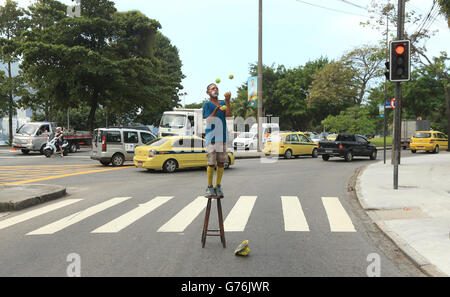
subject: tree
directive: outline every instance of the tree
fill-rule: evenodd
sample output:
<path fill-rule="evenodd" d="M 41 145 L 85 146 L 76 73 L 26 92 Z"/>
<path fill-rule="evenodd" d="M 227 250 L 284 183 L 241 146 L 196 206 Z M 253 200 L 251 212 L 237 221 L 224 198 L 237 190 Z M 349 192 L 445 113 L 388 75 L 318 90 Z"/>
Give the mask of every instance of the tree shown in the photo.
<path fill-rule="evenodd" d="M 158 21 L 148 18 L 138 11 L 116 12 L 113 1 L 83 0 L 81 4 L 81 16 L 74 18 L 65 17 L 55 21 L 51 26 L 40 29 L 34 29 L 29 33 L 23 47 L 23 68 L 31 85 L 38 90 L 34 93 L 44 98 L 50 98 L 53 108 L 65 110 L 69 107 L 88 106 L 90 110 L 88 117 L 88 130 L 93 130 L 96 111 L 102 105 L 109 114 L 113 114 L 120 125 L 124 119 L 125 124 L 136 120 L 136 114 L 139 110 L 146 109 L 142 114 L 148 114 L 162 107 L 172 106 L 178 102 L 178 90 L 182 88 L 180 84 L 183 77 L 180 69 L 181 65 L 176 48 L 171 48 L 170 42 L 156 31 L 161 27 Z M 159 58 L 158 45 L 167 58 Z"/>
<path fill-rule="evenodd" d="M 9 121 L 9 137 L 10 143 L 12 143 L 13 129 L 12 119 L 15 113 L 15 109 L 16 105 L 13 97 L 19 93 L 20 81 L 20 77 L 13 77 L 11 67 L 12 63 L 19 61 L 19 49 L 21 37 L 26 28 L 26 23 L 23 17 L 24 14 L 23 9 L 19 8 L 17 2 L 10 0 L 6 0 L 5 6 L 0 6 L 0 61 L 1 61 L 7 64 L 7 78 L 4 84 L 4 88 L 6 88 L 7 96 L 8 97 L 7 101 Z"/>
<path fill-rule="evenodd" d="M 321 122 L 330 131 L 334 133 L 345 132 L 343 133 L 360 134 L 375 134 L 377 129 L 377 122 L 376 118 L 372 116 L 369 108 L 364 106 L 352 106 L 343 111 L 341 111 L 339 115 L 335 116 L 330 115 Z"/>
<path fill-rule="evenodd" d="M 354 78 L 356 75 L 355 70 L 340 61 L 335 62 L 331 62 L 313 76 L 314 79 L 309 90 L 309 94 L 307 98 L 309 104 L 313 106 L 317 106 L 325 104 L 337 111 L 341 110 L 353 104 L 360 105 L 357 95 L 358 91 Z"/>
<path fill-rule="evenodd" d="M 341 59 L 344 64 L 352 69 L 355 76 L 353 80 L 357 91 L 356 104 L 361 105 L 366 95 L 372 81 L 382 76 L 384 72 L 385 50 L 376 46 L 364 45 L 345 54 Z"/>
<path fill-rule="evenodd" d="M 450 2 L 447 0 L 437 0 L 438 4 L 439 4 L 441 13 L 447 18 L 448 24 L 449 29 L 450 27 Z"/>

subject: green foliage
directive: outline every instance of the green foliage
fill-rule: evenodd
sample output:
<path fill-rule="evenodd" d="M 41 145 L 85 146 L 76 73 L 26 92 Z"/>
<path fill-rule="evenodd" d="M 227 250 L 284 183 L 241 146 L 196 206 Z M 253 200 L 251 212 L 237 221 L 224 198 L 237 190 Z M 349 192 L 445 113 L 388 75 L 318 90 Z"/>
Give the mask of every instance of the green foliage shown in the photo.
<path fill-rule="evenodd" d="M 46 117 L 55 115 L 51 110 L 65 110 L 82 106 L 90 109 L 87 119 L 89 131 L 93 129 L 97 109 L 101 106 L 117 117 L 118 123 L 129 124 L 137 122 L 144 124 L 153 124 L 164 110 L 171 109 L 179 103 L 178 93 L 183 76 L 178 51 L 165 36 L 157 31 L 162 27 L 157 21 L 148 18 L 138 11 L 116 12 L 113 2 L 105 0 L 81 0 L 81 17 L 71 18 L 62 16 L 65 6 L 51 0 L 40 0 L 36 5 L 29 8 L 30 19 L 37 25 L 28 33 L 22 46 L 23 60 L 21 67 L 25 72 L 28 83 L 35 91 L 23 97 L 22 105 L 33 107 L 43 107 Z"/>
<path fill-rule="evenodd" d="M 326 128 L 329 131 L 336 133 L 342 132 L 346 133 L 359 134 L 376 134 L 376 130 L 377 124 L 376 125 L 377 118 L 372 115 L 369 108 L 362 106 L 354 106 L 346 109 L 336 116 L 329 116 L 321 122 Z"/>

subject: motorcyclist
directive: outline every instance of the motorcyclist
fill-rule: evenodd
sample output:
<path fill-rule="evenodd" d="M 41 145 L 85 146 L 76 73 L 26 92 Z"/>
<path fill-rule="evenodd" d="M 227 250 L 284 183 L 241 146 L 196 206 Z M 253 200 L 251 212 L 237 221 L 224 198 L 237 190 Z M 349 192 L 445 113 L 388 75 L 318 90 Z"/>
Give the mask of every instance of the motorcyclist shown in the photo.
<path fill-rule="evenodd" d="M 57 127 L 55 137 L 57 139 L 55 144 L 56 144 L 60 151 L 61 155 L 62 158 L 63 156 L 63 148 L 62 150 L 63 139 L 64 133 L 63 135 L 62 129 L 61 127 Z"/>

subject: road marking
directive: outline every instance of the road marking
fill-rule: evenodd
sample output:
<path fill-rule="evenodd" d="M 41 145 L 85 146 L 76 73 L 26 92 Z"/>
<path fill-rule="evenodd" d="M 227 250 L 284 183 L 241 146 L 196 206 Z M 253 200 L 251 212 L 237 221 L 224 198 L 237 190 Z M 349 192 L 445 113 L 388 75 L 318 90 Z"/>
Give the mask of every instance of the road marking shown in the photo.
<path fill-rule="evenodd" d="M 173 198 L 173 196 L 158 196 L 144 204 L 141 204 L 136 208 L 130 211 L 108 223 L 92 231 L 91 233 L 115 233 L 120 231 L 146 215 Z"/>
<path fill-rule="evenodd" d="M 116 205 L 127 200 L 132 197 L 117 197 L 91 207 L 79 212 L 75 213 L 55 222 L 38 229 L 25 235 L 36 235 L 53 234 L 61 230 L 81 221 L 106 209 Z"/>
<path fill-rule="evenodd" d="M 207 199 L 203 196 L 198 196 L 197 198 L 185 207 L 179 212 L 170 220 L 165 224 L 158 229 L 157 232 L 183 232 L 186 228 L 200 213 L 207 205 Z"/>
<path fill-rule="evenodd" d="M 296 231 L 309 232 L 310 230 L 306 219 L 299 200 L 297 196 L 281 196 L 283 215 L 284 221 L 285 231 Z"/>
<path fill-rule="evenodd" d="M 342 205 L 337 197 L 322 197 L 322 201 L 326 211 L 328 218 L 331 232 L 356 232 L 353 224 L 350 218 Z"/>
<path fill-rule="evenodd" d="M 58 175 L 45 177 L 41 178 L 33 179 L 22 181 L 15 182 L 3 183 L 3 185 L 15 185 L 28 183 L 53 179 L 61 178 L 66 177 L 78 175 L 93 173 L 96 173 L 108 171 L 117 170 L 125 168 L 130 168 L 128 167 L 117 167 L 115 168 L 101 169 L 85 171 L 67 174 Z"/>
<path fill-rule="evenodd" d="M 11 218 L 0 221 L 0 230 L 14 225 L 28 220 L 41 215 L 52 211 L 72 204 L 82 200 L 83 199 L 70 199 L 59 202 L 27 212 L 20 215 L 15 216 Z"/>
<path fill-rule="evenodd" d="M 224 228 L 225 232 L 240 232 L 244 231 L 246 225 L 256 200 L 258 196 L 240 196 L 239 200 L 236 203 L 233 208 L 230 212 L 225 220 L 224 224 Z"/>

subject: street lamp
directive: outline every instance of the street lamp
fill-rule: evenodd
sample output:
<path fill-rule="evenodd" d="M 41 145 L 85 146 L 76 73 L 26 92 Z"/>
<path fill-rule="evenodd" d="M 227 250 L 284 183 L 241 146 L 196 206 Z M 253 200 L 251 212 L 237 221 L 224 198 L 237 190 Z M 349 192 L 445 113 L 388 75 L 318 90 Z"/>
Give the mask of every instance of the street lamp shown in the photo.
<path fill-rule="evenodd" d="M 183 106 L 186 107 L 185 100 L 185 96 L 188 94 L 185 92 L 177 94 L 180 96 L 183 96 Z"/>

